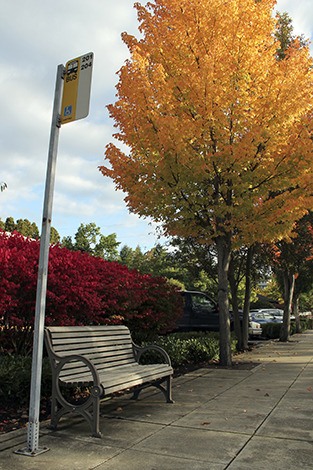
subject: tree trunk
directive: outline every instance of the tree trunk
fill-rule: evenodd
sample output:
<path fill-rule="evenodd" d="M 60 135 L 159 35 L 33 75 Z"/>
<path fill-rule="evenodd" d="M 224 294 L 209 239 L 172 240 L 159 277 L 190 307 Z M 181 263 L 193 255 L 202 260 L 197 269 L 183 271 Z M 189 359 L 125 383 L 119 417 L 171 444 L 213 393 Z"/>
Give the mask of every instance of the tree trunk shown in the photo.
<path fill-rule="evenodd" d="M 250 309 L 251 287 L 251 275 L 253 256 L 253 246 L 248 248 L 246 262 L 245 285 L 245 294 L 243 312 L 242 327 L 243 349 L 248 349 L 249 327 L 249 313 Z"/>
<path fill-rule="evenodd" d="M 231 343 L 229 310 L 228 291 L 228 275 L 231 252 L 231 248 L 230 237 L 226 235 L 217 238 L 216 242 L 218 257 L 218 299 L 219 311 L 220 341 L 219 345 L 220 351 L 220 364 L 224 366 L 232 366 Z"/>
<path fill-rule="evenodd" d="M 291 274 L 287 271 L 284 271 L 284 299 L 285 303 L 284 308 L 283 322 L 280 334 L 280 341 L 285 342 L 289 341 L 290 331 L 290 318 L 292 306 L 293 297 L 295 282 L 295 275 Z"/>
<path fill-rule="evenodd" d="M 293 304 L 293 312 L 295 316 L 296 329 L 296 333 L 301 333 L 301 325 L 299 311 L 299 295 L 294 295 Z"/>
<path fill-rule="evenodd" d="M 231 295 L 231 299 L 233 314 L 233 319 L 234 329 L 237 340 L 237 351 L 243 351 L 242 335 L 241 322 L 239 317 L 238 296 L 238 284 L 235 279 L 234 269 L 234 265 L 233 260 L 231 255 L 229 267 L 229 272 L 228 276 Z"/>

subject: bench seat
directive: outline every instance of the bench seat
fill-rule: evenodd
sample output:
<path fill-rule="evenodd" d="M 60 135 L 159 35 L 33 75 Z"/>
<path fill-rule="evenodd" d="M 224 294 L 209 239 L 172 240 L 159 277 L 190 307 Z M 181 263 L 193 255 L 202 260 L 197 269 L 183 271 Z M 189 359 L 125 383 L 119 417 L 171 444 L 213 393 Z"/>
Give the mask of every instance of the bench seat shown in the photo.
<path fill-rule="evenodd" d="M 172 403 L 171 384 L 173 371 L 168 354 L 160 346 L 150 345 L 142 348 L 133 343 L 129 329 L 125 326 L 103 325 L 105 326 L 93 326 L 45 327 L 45 342 L 52 369 L 52 393 L 51 416 L 51 428 L 56 429 L 60 419 L 65 413 L 76 412 L 82 415 L 90 424 L 93 436 L 101 437 L 99 425 L 100 400 L 120 391 L 133 392 L 133 398 L 137 399 L 141 390 L 149 386 L 154 386 L 162 391 L 168 403 Z M 62 386 L 69 387 L 88 387 L 91 393 L 82 404 L 74 405 L 67 400 L 62 392 Z M 144 365 L 140 363 L 142 357 L 148 350 L 159 354 L 164 362 Z"/>

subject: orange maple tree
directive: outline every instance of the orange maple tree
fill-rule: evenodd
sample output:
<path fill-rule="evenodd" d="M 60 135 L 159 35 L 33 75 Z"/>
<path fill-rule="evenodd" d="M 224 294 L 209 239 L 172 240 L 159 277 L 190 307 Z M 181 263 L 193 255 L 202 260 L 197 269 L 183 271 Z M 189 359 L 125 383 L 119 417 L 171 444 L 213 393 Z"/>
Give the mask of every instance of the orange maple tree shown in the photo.
<path fill-rule="evenodd" d="M 165 234 L 193 237 L 203 244 L 216 244 L 218 253 L 219 279 L 220 333 L 221 337 L 220 362 L 230 365 L 231 359 L 228 318 L 228 287 L 227 274 L 232 246 L 271 241 L 281 238 L 289 233 L 295 220 L 299 219 L 312 204 L 312 165 L 313 89 L 312 60 L 307 46 L 293 40 L 282 61 L 277 58 L 278 43 L 275 34 L 274 0 L 154 0 L 145 7 L 136 2 L 141 39 L 125 33 L 121 36 L 130 50 L 130 58 L 120 70 L 116 103 L 107 107 L 118 129 L 114 137 L 125 145 L 121 149 L 118 143 L 107 144 L 106 157 L 111 165 L 99 167 L 103 174 L 112 178 L 118 188 L 125 191 L 128 208 L 141 216 L 149 216 L 162 225 Z"/>

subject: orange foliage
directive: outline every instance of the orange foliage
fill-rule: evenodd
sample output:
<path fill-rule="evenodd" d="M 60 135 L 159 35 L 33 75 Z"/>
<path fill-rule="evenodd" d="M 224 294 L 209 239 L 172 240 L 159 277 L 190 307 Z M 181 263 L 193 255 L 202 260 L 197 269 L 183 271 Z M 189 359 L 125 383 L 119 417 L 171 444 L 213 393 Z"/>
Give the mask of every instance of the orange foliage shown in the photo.
<path fill-rule="evenodd" d="M 130 52 L 130 58 L 120 70 L 116 103 L 108 107 L 117 128 L 116 139 L 127 145 L 128 152 L 124 152 L 114 143 L 107 144 L 106 155 L 111 167 L 101 166 L 100 171 L 114 180 L 116 187 L 126 192 L 126 201 L 130 210 L 142 216 L 150 216 L 163 225 L 166 234 L 196 237 L 199 242 L 210 243 L 218 236 L 231 233 L 233 243 L 244 244 L 277 240 L 287 235 L 291 231 L 294 221 L 300 218 L 313 203 L 312 171 L 313 157 L 312 130 L 313 79 L 312 62 L 308 48 L 296 42 L 287 50 L 285 59 L 277 60 L 278 45 L 275 38 L 274 0 L 156 0 L 145 7 L 136 4 L 142 40 L 124 33 L 122 37 Z"/>

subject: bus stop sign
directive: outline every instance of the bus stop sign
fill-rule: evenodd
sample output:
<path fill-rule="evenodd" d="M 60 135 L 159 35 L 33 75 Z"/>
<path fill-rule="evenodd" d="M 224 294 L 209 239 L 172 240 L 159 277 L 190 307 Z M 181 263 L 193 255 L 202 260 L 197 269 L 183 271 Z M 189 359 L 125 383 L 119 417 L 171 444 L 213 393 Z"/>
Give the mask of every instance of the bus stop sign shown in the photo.
<path fill-rule="evenodd" d="M 91 82 L 94 54 L 91 52 L 71 60 L 66 63 L 64 81 L 61 111 L 61 124 L 63 124 L 84 118 L 88 115 L 89 109 Z"/>

